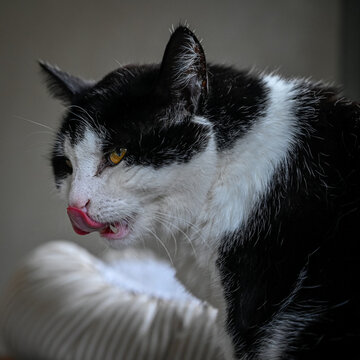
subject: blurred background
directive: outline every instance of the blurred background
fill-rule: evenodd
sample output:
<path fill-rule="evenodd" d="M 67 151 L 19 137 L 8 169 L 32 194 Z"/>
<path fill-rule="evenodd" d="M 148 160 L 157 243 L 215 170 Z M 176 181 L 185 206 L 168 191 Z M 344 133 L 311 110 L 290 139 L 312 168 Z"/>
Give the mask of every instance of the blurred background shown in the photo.
<path fill-rule="evenodd" d="M 232 64 L 240 68 L 256 68 L 269 71 L 275 70 L 287 76 L 301 76 L 343 85 L 346 94 L 360 100 L 360 31 L 359 2 L 355 0 L 292 0 L 172 1 L 109 1 L 1 0 L 0 5 L 0 127 L 1 198 L 0 273 L 0 293 L 20 259 L 37 245 L 55 239 L 73 240 L 99 256 L 105 249 L 95 235 L 83 237 L 74 234 L 66 215 L 66 204 L 56 197 L 48 157 L 54 132 L 60 124 L 62 106 L 48 95 L 39 73 L 36 59 L 43 59 L 71 73 L 90 79 L 98 79 L 121 64 L 132 63 L 159 62 L 170 34 L 168 28 L 186 20 L 202 40 L 209 61 Z"/>

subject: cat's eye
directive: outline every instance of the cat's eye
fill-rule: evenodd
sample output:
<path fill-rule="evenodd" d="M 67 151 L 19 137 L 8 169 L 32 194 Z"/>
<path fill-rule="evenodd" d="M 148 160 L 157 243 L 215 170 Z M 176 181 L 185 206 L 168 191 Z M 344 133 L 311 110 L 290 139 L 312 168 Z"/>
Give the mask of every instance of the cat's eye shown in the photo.
<path fill-rule="evenodd" d="M 65 161 L 65 162 L 67 169 L 68 173 L 69 173 L 71 174 L 73 169 L 72 164 L 70 160 L 66 158 Z"/>
<path fill-rule="evenodd" d="M 111 165 L 115 165 L 119 164 L 124 157 L 127 151 L 127 149 L 122 148 L 117 151 L 117 150 L 110 153 L 108 157 L 108 159 Z"/>

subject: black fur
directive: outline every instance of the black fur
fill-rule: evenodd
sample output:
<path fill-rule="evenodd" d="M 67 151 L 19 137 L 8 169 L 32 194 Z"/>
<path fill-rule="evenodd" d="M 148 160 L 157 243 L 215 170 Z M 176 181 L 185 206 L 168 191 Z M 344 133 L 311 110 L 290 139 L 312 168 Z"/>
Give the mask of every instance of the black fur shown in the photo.
<path fill-rule="evenodd" d="M 214 65 L 209 67 L 209 94 L 204 111 L 204 115 L 213 123 L 219 150 L 227 149 L 232 147 L 236 141 L 248 131 L 259 116 L 262 115 L 267 103 L 267 91 L 261 78 L 248 72 L 241 72 L 230 67 L 224 67 Z"/>
<path fill-rule="evenodd" d="M 47 85 L 51 93 L 56 97 L 60 99 L 66 104 L 68 104 L 75 100 L 76 97 L 83 93 L 87 89 L 91 87 L 95 83 L 91 81 L 86 81 L 74 76 L 67 73 L 61 70 L 57 67 L 49 64 L 43 61 L 39 61 L 40 66 L 43 74 L 44 74 Z"/>

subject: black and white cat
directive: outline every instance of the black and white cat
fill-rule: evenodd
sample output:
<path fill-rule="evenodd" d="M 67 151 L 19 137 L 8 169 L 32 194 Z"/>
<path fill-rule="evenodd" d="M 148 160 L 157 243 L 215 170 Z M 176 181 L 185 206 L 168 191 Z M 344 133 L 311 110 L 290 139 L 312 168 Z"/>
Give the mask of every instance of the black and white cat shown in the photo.
<path fill-rule="evenodd" d="M 96 83 L 84 81 L 45 63 L 40 63 L 53 94 L 69 106 L 53 147 L 52 162 L 57 187 L 68 200 L 68 214 L 76 232 L 83 235 L 96 230 L 113 248 L 138 241 L 161 242 L 167 247 L 181 278 L 193 293 L 219 309 L 219 325 L 225 359 L 358 359 L 360 335 L 360 177 L 359 106 L 340 97 L 335 89 L 303 80 L 287 80 L 278 76 L 239 71 L 229 67 L 207 64 L 201 44 L 188 28 L 180 26 L 172 34 L 160 65 L 128 65 L 115 70 Z"/>

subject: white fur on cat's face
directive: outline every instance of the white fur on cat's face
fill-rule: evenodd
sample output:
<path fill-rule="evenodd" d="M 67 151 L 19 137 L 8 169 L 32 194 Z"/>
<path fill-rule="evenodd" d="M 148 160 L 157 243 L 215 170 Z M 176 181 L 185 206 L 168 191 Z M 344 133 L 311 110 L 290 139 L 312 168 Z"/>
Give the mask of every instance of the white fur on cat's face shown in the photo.
<path fill-rule="evenodd" d="M 113 167 L 105 168 L 98 176 L 96 174 L 103 157 L 101 150 L 101 138 L 88 128 L 84 134 L 83 139 L 73 146 L 67 138 L 64 144 L 65 155 L 71 161 L 73 168 L 73 173 L 62 182 L 60 189 L 63 196 L 68 199 L 68 205 L 82 209 L 87 203 L 87 214 L 94 220 L 101 223 L 112 223 L 120 221 L 126 218 L 130 218 L 130 233 L 123 239 L 110 241 L 111 245 L 115 247 L 140 239 L 153 238 L 159 234 L 174 233 L 174 229 L 187 227 L 186 225 L 205 202 L 216 167 L 216 154 L 214 140 L 210 140 L 206 150 L 198 154 L 187 163 L 169 165 L 156 170 L 149 166 L 126 166 L 121 163 Z"/>

